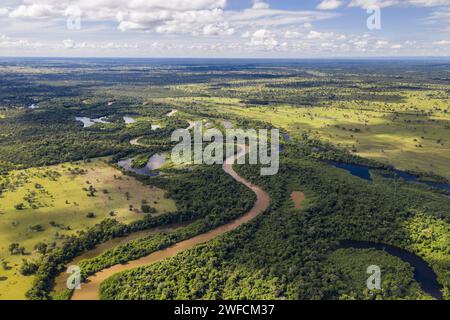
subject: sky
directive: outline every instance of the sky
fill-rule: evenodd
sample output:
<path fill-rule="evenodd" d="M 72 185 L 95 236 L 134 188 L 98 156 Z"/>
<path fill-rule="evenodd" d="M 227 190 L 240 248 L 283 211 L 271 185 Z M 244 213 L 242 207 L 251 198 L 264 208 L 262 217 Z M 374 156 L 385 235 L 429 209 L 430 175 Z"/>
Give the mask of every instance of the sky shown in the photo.
<path fill-rule="evenodd" d="M 119 57 L 274 58 L 376 57 L 408 56 L 450 56 L 450 0 L 126 0 L 0 0 L 0 56 Z"/>

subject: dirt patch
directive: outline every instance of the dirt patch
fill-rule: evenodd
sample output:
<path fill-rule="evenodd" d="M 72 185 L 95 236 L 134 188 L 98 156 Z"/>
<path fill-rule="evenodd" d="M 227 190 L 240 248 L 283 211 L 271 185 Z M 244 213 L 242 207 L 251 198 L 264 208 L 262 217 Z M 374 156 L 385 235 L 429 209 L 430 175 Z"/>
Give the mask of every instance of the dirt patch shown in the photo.
<path fill-rule="evenodd" d="M 291 194 L 291 198 L 294 204 L 294 206 L 296 209 L 300 209 L 302 208 L 302 204 L 305 198 L 305 194 L 303 192 L 299 191 L 293 191 Z"/>

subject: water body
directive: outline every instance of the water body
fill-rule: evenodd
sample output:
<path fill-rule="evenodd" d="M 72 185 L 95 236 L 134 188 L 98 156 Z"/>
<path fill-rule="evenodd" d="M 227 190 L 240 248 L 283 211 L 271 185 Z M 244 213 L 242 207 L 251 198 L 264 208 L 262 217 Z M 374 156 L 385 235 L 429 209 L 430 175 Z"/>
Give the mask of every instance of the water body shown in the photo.
<path fill-rule="evenodd" d="M 85 129 L 86 128 L 90 127 L 97 123 L 101 123 L 106 124 L 111 123 L 103 119 L 106 117 L 96 118 L 98 119 L 93 119 L 86 117 L 75 117 L 75 120 L 80 121 L 83 123 Z"/>
<path fill-rule="evenodd" d="M 148 163 L 147 166 L 150 170 L 156 170 L 160 168 L 165 164 L 166 160 L 166 156 L 162 154 L 155 154 L 150 158 Z"/>
<path fill-rule="evenodd" d="M 239 183 L 243 184 L 250 189 L 256 194 L 257 198 L 253 208 L 242 216 L 228 223 L 210 231 L 180 242 L 169 247 L 152 253 L 139 259 L 131 261 L 126 264 L 119 264 L 105 269 L 89 277 L 86 282 L 82 285 L 80 290 L 74 290 L 72 300 L 95 300 L 100 299 L 98 295 L 100 286 L 102 282 L 114 274 L 139 267 L 149 265 L 174 256 L 179 253 L 198 245 L 209 241 L 227 232 L 234 230 L 240 226 L 250 221 L 266 210 L 269 206 L 270 202 L 270 196 L 262 189 L 238 175 L 233 169 L 231 163 L 249 151 L 244 148 L 236 154 L 238 155 L 232 156 L 235 159 L 228 159 L 223 166 L 224 171 Z"/>
<path fill-rule="evenodd" d="M 125 122 L 125 124 L 132 124 L 136 122 L 136 120 L 131 117 L 127 116 L 124 116 L 123 119 Z"/>
<path fill-rule="evenodd" d="M 80 261 L 93 258 L 99 255 L 112 248 L 129 242 L 133 240 L 143 238 L 148 236 L 162 233 L 175 231 L 180 228 L 188 225 L 191 222 L 185 222 L 181 223 L 176 223 L 141 231 L 135 232 L 123 237 L 114 238 L 98 245 L 95 248 L 83 253 L 72 260 L 70 263 L 66 264 L 66 268 L 72 265 L 77 265 Z M 61 292 L 67 289 L 66 283 L 69 276 L 69 274 L 65 272 L 61 272 L 55 279 L 54 292 Z"/>
<path fill-rule="evenodd" d="M 384 173 L 383 177 L 389 179 L 402 179 L 408 182 L 424 184 L 437 189 L 443 190 L 450 191 L 450 184 L 446 183 L 440 183 L 424 181 L 420 181 L 418 176 L 399 170 L 395 169 L 391 172 L 395 173 L 393 175 L 385 174 Z M 372 181 L 370 174 L 370 170 L 376 169 L 366 166 L 353 164 L 341 163 L 331 161 L 328 163 L 336 167 L 345 170 L 355 176 L 368 181 Z"/>
<path fill-rule="evenodd" d="M 159 174 L 153 171 L 161 168 L 164 164 L 166 160 L 166 156 L 161 154 L 154 154 L 149 160 L 147 164 L 144 168 L 136 168 L 132 167 L 133 159 L 134 158 L 129 158 L 118 162 L 118 165 L 126 171 L 132 172 L 136 174 L 147 176 L 155 176 Z"/>
<path fill-rule="evenodd" d="M 333 162 L 331 160 L 330 164 L 337 168 L 342 169 L 352 174 L 353 175 L 365 180 L 372 181 L 372 179 L 370 175 L 370 168 L 365 166 L 352 164 Z"/>
<path fill-rule="evenodd" d="M 437 276 L 428 263 L 418 256 L 412 253 L 394 246 L 372 242 L 364 241 L 345 240 L 339 242 L 338 248 L 372 249 L 382 250 L 393 256 L 397 257 L 411 265 L 414 269 L 414 278 L 420 285 L 424 292 L 437 299 L 442 299 L 441 285 L 437 281 Z"/>

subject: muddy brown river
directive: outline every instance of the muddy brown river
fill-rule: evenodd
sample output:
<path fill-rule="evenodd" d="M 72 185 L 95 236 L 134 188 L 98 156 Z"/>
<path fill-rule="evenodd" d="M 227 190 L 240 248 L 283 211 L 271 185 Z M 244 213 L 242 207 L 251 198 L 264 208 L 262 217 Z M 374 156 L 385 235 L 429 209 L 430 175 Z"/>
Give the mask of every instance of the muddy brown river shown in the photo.
<path fill-rule="evenodd" d="M 268 208 L 270 203 L 270 197 L 265 191 L 237 174 L 234 170 L 231 163 L 236 159 L 246 154 L 247 150 L 241 147 L 239 152 L 235 156 L 229 157 L 223 166 L 223 170 L 238 182 L 244 185 L 253 191 L 256 195 L 257 199 L 252 209 L 241 217 L 215 229 L 178 243 L 165 249 L 157 251 L 151 254 L 136 260 L 128 262 L 127 264 L 119 264 L 103 270 L 89 277 L 86 282 L 81 285 L 81 289 L 75 290 L 71 300 L 99 300 L 99 289 L 102 282 L 116 273 L 152 264 L 174 256 L 197 245 L 207 242 L 225 233 L 233 230 L 253 219 Z"/>

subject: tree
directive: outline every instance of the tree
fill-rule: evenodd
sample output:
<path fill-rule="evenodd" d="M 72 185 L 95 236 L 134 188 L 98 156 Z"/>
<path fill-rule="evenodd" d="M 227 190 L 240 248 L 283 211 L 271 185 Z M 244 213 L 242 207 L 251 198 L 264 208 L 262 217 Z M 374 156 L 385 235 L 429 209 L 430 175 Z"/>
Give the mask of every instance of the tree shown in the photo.
<path fill-rule="evenodd" d="M 142 204 L 141 207 L 142 212 L 147 213 L 156 213 L 157 211 L 156 209 L 152 207 L 147 204 Z"/>
<path fill-rule="evenodd" d="M 33 262 L 29 262 L 25 259 L 23 259 L 23 261 L 19 271 L 22 275 L 27 276 L 34 274 L 35 274 L 38 268 L 38 266 L 37 264 Z"/>
<path fill-rule="evenodd" d="M 47 250 L 47 244 L 40 242 L 36 244 L 34 248 L 35 248 L 36 251 L 42 254 L 45 254 Z"/>
<path fill-rule="evenodd" d="M 92 212 L 88 212 L 90 213 L 87 213 L 86 217 L 89 218 L 94 218 L 97 216 Z"/>
<path fill-rule="evenodd" d="M 25 249 L 22 245 L 22 248 L 19 243 L 11 243 L 8 248 L 8 251 L 13 255 L 25 254 Z"/>
<path fill-rule="evenodd" d="M 23 210 L 25 207 L 23 203 L 18 203 L 20 204 L 17 204 L 13 207 L 17 210 Z"/>

